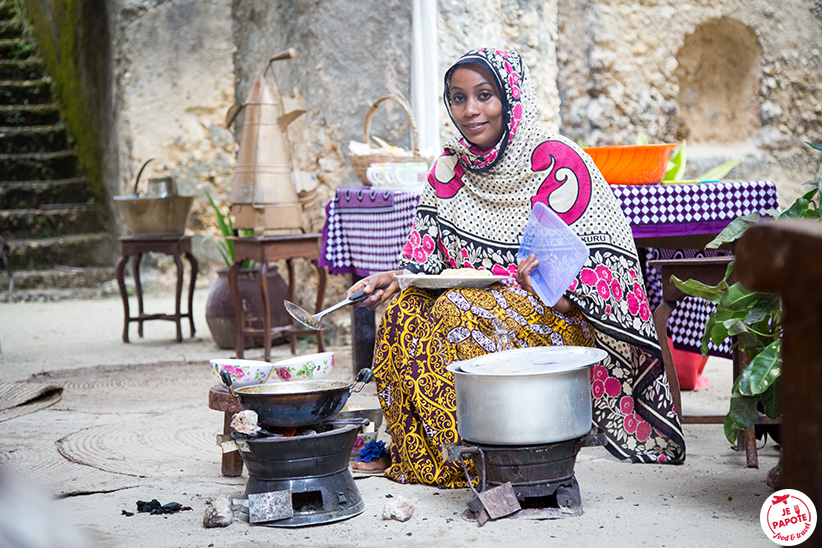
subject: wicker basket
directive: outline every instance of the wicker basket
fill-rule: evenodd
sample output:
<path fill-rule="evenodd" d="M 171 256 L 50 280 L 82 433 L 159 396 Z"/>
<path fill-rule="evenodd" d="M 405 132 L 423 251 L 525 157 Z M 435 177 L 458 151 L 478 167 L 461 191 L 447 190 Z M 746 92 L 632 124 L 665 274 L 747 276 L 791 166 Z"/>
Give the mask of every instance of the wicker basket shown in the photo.
<path fill-rule="evenodd" d="M 430 166 L 433 158 L 420 156 L 419 137 L 416 122 L 410 106 L 402 96 L 397 94 L 390 94 L 375 101 L 366 115 L 364 127 L 364 143 L 371 143 L 370 131 L 373 117 L 379 105 L 386 100 L 392 100 L 400 105 L 408 117 L 412 132 L 412 150 L 405 155 L 391 154 L 381 149 L 372 148 L 373 153 L 367 154 L 350 154 L 349 158 L 354 171 L 364 186 L 372 186 L 366 176 L 367 169 L 373 163 L 397 163 L 424 162 Z"/>

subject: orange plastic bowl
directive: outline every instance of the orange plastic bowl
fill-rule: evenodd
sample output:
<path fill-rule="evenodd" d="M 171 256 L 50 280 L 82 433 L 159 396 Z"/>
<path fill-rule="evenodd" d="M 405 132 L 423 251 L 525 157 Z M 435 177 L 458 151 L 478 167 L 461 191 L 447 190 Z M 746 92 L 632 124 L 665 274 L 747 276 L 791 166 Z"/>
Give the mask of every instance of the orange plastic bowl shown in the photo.
<path fill-rule="evenodd" d="M 637 145 L 590 147 L 584 149 L 591 157 L 608 183 L 614 185 L 630 185 L 655 184 L 660 182 L 666 171 L 670 157 L 677 144 L 650 144 L 648 145 Z"/>

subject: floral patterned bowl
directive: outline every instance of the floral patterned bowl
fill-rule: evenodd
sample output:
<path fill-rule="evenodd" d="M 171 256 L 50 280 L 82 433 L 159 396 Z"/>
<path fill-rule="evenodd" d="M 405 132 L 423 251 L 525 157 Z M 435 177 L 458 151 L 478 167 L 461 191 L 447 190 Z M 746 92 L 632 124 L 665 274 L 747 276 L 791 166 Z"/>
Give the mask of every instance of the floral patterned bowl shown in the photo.
<path fill-rule="evenodd" d="M 211 371 L 220 385 L 225 385 L 220 376 L 220 372 L 224 370 L 228 372 L 231 378 L 232 384 L 232 388 L 236 389 L 248 386 L 258 385 L 267 382 L 271 374 L 273 368 L 273 364 L 265 361 L 259 361 L 240 359 L 219 358 L 210 360 Z"/>
<path fill-rule="evenodd" d="M 281 380 L 286 381 L 320 379 L 327 376 L 332 370 L 334 363 L 334 352 L 323 352 L 303 356 L 299 356 L 275 362 L 272 365 L 277 374 Z"/>

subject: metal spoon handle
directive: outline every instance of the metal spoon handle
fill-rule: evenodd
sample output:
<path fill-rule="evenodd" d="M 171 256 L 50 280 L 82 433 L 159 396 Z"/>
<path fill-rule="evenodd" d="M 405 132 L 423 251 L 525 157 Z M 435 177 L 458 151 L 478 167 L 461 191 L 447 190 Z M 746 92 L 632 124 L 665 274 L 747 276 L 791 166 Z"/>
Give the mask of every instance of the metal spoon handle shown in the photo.
<path fill-rule="evenodd" d="M 362 289 L 354 293 L 346 299 L 330 307 L 315 315 L 314 317 L 318 320 L 330 313 L 342 307 L 353 303 L 363 299 L 366 295 Z"/>

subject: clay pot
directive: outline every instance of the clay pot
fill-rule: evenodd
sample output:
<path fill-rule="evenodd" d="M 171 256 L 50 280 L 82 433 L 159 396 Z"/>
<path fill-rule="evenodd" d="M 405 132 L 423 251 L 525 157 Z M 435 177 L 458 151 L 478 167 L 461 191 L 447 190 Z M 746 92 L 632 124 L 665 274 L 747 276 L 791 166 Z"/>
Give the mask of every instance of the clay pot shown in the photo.
<path fill-rule="evenodd" d="M 212 286 L 206 304 L 206 321 L 216 344 L 223 349 L 236 349 L 236 338 L 237 326 L 234 307 L 228 280 L 228 268 L 218 270 L 219 277 Z M 261 329 L 263 324 L 262 305 L 259 287 L 260 268 L 241 269 L 238 275 L 238 289 L 243 302 L 246 324 L 254 328 Z M 290 317 L 285 310 L 283 301 L 288 299 L 288 287 L 274 265 L 270 265 L 267 273 L 271 326 L 282 326 L 290 323 Z M 245 337 L 244 348 L 258 348 L 263 346 L 262 337 Z M 272 339 L 272 344 L 283 342 L 285 338 Z"/>

